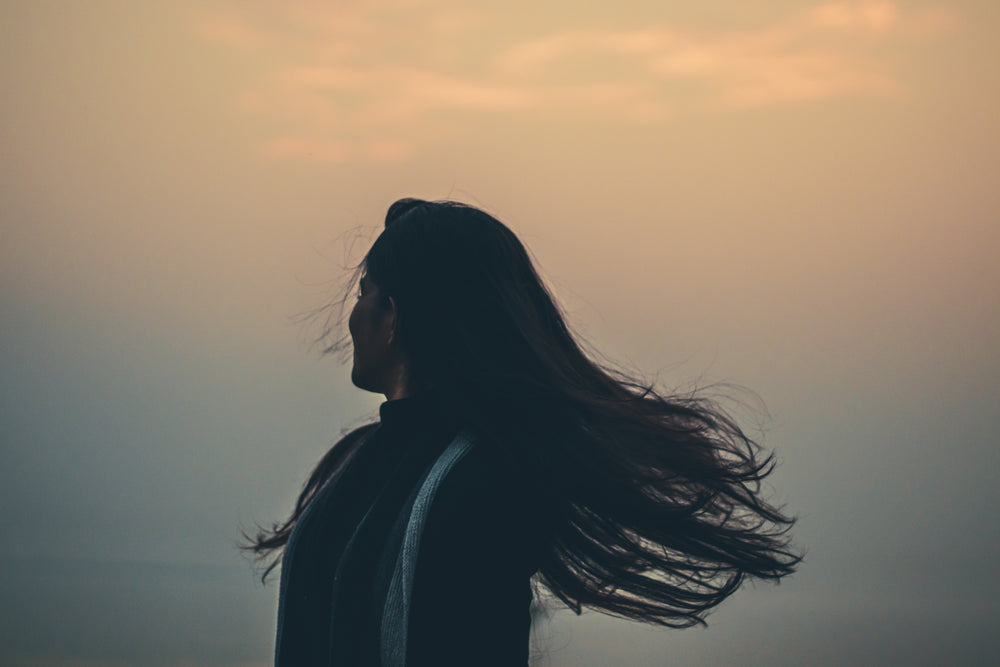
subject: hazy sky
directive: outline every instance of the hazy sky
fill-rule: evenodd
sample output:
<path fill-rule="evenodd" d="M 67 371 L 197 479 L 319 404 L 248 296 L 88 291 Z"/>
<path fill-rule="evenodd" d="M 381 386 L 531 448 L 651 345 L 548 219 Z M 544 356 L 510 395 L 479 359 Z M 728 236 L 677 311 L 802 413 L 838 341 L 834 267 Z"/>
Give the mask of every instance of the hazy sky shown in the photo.
<path fill-rule="evenodd" d="M 796 536 L 809 553 L 800 573 L 783 585 L 745 590 L 711 617 L 708 631 L 657 632 L 596 616 L 557 615 L 539 628 L 537 665 L 717 665 L 957 664 L 999 659 L 1000 536 L 996 527 L 1000 406 L 1000 5 L 992 0 L 834 2 L 726 0 L 708 3 L 391 0 L 292 2 L 0 1 L 0 149 L 0 422 L 5 483 L 0 488 L 5 561 L 0 576 L 0 660 L 6 664 L 266 664 L 271 658 L 275 586 L 260 589 L 234 548 L 240 526 L 283 517 L 311 465 L 342 430 L 372 416 L 380 399 L 351 388 L 346 368 L 308 348 L 313 330 L 291 320 L 336 296 L 344 265 L 359 260 L 393 199 L 450 197 L 480 205 L 506 221 L 527 243 L 581 333 L 606 355 L 671 387 L 728 380 L 756 390 L 768 409 L 765 441 L 782 459 L 773 492 L 801 517 Z"/>

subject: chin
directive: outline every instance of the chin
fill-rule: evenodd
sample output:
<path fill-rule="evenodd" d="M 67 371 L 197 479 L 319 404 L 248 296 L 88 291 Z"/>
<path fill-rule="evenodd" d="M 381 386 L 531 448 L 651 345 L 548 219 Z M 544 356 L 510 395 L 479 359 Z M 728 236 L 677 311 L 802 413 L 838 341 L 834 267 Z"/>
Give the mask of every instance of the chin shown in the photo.
<path fill-rule="evenodd" d="M 363 373 L 359 372 L 358 368 L 356 365 L 352 367 L 351 376 L 351 380 L 353 385 L 361 389 L 367 389 L 363 377 Z"/>
<path fill-rule="evenodd" d="M 383 393 L 379 387 L 379 383 L 371 381 L 371 378 L 365 376 L 364 372 L 359 370 L 356 365 L 352 368 L 351 377 L 352 384 L 360 389 L 375 393 Z"/>

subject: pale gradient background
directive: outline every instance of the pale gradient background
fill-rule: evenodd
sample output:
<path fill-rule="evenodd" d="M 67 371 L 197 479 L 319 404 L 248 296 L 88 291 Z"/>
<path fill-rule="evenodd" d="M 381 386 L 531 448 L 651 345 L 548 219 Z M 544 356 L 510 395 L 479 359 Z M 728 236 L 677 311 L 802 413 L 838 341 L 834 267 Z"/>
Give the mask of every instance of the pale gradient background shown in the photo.
<path fill-rule="evenodd" d="M 343 429 L 373 414 L 379 398 L 351 389 L 346 368 L 308 348 L 310 334 L 289 318 L 332 297 L 346 261 L 358 260 L 390 201 L 400 196 L 451 197 L 479 204 L 508 222 L 530 246 L 579 330 L 608 355 L 674 386 L 719 379 L 756 389 L 770 412 L 765 441 L 784 461 L 773 479 L 774 494 L 802 518 L 795 534 L 809 555 L 799 574 L 781 585 L 747 589 L 711 616 L 708 630 L 660 631 L 592 615 L 557 614 L 538 626 L 536 665 L 711 665 L 986 664 L 1000 660 L 997 495 L 1000 418 L 1000 4 L 993 0 L 893 1 L 541 2 L 521 0 L 116 1 L 1 3 L 0 358 L 3 483 L 0 487 L 0 664 L 146 664 L 263 665 L 271 659 L 276 585 L 261 589 L 234 546 L 240 525 L 283 517 L 310 466 Z"/>

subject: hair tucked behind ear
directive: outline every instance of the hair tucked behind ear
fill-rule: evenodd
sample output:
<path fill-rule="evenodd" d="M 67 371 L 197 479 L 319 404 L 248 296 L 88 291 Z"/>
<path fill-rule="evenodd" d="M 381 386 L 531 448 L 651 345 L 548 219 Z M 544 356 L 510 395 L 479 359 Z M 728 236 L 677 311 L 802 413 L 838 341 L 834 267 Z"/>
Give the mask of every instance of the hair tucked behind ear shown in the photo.
<path fill-rule="evenodd" d="M 535 483 L 551 538 L 538 575 L 550 591 L 578 613 L 583 606 L 641 621 L 678 627 L 702 623 L 704 614 L 734 592 L 747 577 L 776 580 L 791 573 L 801 558 L 789 545 L 788 530 L 794 521 L 761 496 L 760 486 L 775 464 L 719 405 L 700 395 L 672 396 L 589 357 L 579 346 L 517 237 L 498 220 L 478 209 L 458 203 L 401 199 L 389 207 L 385 229 L 367 255 L 363 267 L 372 281 L 398 305 L 397 339 L 409 358 L 411 375 L 421 384 L 435 387 L 448 411 L 477 434 L 481 441 L 515 459 Z M 290 520 L 268 535 L 260 534 L 250 547 L 260 555 L 280 547 L 312 492 L 334 466 L 324 460 L 313 474 Z"/>

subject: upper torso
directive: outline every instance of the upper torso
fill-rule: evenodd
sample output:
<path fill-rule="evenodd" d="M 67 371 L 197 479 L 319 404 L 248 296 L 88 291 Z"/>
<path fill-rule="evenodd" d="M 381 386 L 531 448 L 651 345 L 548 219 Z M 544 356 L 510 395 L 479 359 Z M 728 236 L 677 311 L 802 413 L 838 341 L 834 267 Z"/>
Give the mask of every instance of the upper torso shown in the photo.
<path fill-rule="evenodd" d="M 444 416 L 431 396 L 419 396 L 383 404 L 381 426 L 361 445 L 334 482 L 326 485 L 297 524 L 284 556 L 276 665 L 378 665 L 379 621 L 392 568 L 399 548 L 406 511 L 425 473 L 456 435 L 459 427 Z M 488 443 L 480 443 L 455 465 L 436 492 L 422 534 L 414 578 L 406 652 L 408 665 L 523 665 L 527 663 L 532 574 L 537 570 L 543 541 L 532 491 L 514 465 Z"/>

